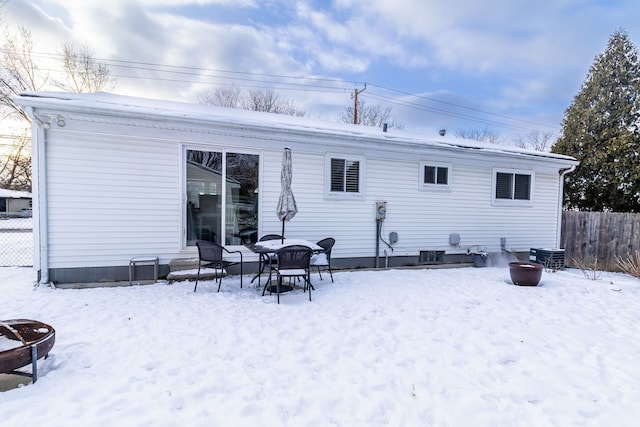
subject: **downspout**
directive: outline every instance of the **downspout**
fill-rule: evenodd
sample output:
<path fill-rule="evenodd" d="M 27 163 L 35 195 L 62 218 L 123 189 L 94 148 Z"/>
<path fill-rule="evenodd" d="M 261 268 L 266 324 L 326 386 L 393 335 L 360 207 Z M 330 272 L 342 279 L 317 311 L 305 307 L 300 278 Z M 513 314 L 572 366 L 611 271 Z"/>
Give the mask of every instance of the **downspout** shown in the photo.
<path fill-rule="evenodd" d="M 32 126 L 32 168 L 36 174 L 35 187 L 37 210 L 36 220 L 37 231 L 34 248 L 34 258 L 38 264 L 33 266 L 38 272 L 38 284 L 49 284 L 49 267 L 48 260 L 49 256 L 48 245 L 48 221 L 47 188 L 46 145 L 47 129 L 50 129 L 51 123 L 37 116 L 32 107 L 28 107 L 28 112 L 37 126 Z"/>
<path fill-rule="evenodd" d="M 560 177 L 559 181 L 558 200 L 557 228 L 556 233 L 556 248 L 560 248 L 561 242 L 561 230 L 562 226 L 563 206 L 564 184 L 564 179 L 565 175 L 571 173 L 575 170 L 577 165 L 572 165 L 571 167 L 559 170 Z"/>

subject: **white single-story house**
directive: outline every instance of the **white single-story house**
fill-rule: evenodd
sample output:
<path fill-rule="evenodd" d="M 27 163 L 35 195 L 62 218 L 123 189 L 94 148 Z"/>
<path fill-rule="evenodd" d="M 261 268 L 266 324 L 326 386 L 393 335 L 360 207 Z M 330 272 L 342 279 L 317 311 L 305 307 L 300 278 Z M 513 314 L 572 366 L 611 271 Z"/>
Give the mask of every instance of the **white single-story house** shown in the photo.
<path fill-rule="evenodd" d="M 31 192 L 11 190 L 0 188 L 0 215 L 5 216 L 31 216 L 32 200 Z"/>
<path fill-rule="evenodd" d="M 276 209 L 281 188 L 280 175 L 284 147 L 290 147 L 294 165 L 292 186 L 299 212 L 286 226 L 286 237 L 316 241 L 328 236 L 336 238 L 331 265 L 338 267 L 402 266 L 438 262 L 470 261 L 468 253 L 509 251 L 527 253 L 531 247 L 559 248 L 563 179 L 578 163 L 571 157 L 438 135 L 417 135 L 399 131 L 233 109 L 136 98 L 103 93 L 93 94 L 51 93 L 24 93 L 15 99 L 33 119 L 34 264 L 41 282 L 59 283 L 128 280 L 128 265 L 131 257 L 159 256 L 162 275 L 167 273 L 171 260 L 197 257 L 196 239 L 211 239 L 245 253 L 245 261 L 258 259 L 243 245 L 265 234 L 282 232 Z M 387 209 L 383 220 L 379 218 L 381 205 Z"/>

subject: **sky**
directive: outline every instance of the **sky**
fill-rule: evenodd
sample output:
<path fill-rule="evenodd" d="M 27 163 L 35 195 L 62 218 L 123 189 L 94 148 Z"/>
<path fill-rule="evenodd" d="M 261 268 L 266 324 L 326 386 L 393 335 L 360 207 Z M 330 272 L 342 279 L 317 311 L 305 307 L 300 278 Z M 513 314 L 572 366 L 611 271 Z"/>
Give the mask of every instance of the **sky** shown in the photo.
<path fill-rule="evenodd" d="M 8 0 L 4 7 L 3 22 L 12 29 L 21 24 L 33 32 L 35 58 L 54 73 L 60 70 L 59 53 L 64 42 L 89 50 L 95 58 L 108 65 L 117 83 L 112 92 L 142 97 L 195 103 L 200 93 L 231 84 L 243 90 L 273 90 L 305 111 L 306 116 L 335 122 L 347 106 L 352 105 L 354 90 L 368 104 L 392 108 L 393 121 L 404 126 L 406 130 L 424 133 L 442 129 L 452 132 L 487 129 L 509 138 L 534 132 L 560 134 L 563 115 L 584 81 L 595 56 L 603 52 L 612 33 L 622 28 L 636 46 L 640 41 L 640 2 L 628 0 L 483 0 L 370 0 L 365 2 L 350 0 L 99 0 Z"/>

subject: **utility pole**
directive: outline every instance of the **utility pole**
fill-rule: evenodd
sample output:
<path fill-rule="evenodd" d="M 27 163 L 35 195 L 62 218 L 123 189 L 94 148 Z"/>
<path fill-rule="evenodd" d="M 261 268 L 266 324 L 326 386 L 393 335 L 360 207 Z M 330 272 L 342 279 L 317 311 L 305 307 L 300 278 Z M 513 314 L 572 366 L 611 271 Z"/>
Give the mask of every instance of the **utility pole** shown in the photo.
<path fill-rule="evenodd" d="M 358 95 L 362 92 L 367 89 L 366 83 L 364 83 L 364 85 L 363 89 L 359 90 L 358 89 L 354 89 L 354 93 L 353 97 L 354 101 L 354 113 L 353 122 L 354 124 L 358 124 Z"/>

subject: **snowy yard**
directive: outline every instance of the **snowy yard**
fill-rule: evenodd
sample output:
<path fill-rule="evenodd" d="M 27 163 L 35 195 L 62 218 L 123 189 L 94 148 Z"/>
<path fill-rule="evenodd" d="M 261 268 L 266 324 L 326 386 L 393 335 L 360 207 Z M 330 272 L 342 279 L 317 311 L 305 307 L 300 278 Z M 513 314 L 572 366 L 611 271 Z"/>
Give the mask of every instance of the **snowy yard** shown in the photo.
<path fill-rule="evenodd" d="M 34 287 L 35 274 L 27 268 L 1 268 L 0 319 L 25 318 L 43 321 L 56 329 L 56 343 L 49 359 L 40 362 L 39 382 L 0 392 L 0 426 L 44 425 L 49 426 L 176 426 L 627 426 L 636 425 L 640 416 L 640 342 L 637 331 L 640 320 L 640 281 L 627 275 L 604 273 L 599 281 L 586 280 L 578 269 L 544 274 L 540 287 L 520 287 L 510 284 L 508 267 L 478 268 L 335 272 L 335 283 L 312 276 L 317 289 L 311 302 L 300 292 L 283 294 L 280 305 L 251 286 L 239 289 L 238 277 L 225 278 L 220 294 L 212 282 L 204 282 L 194 294 L 192 282 L 129 287 L 68 290 Z"/>

